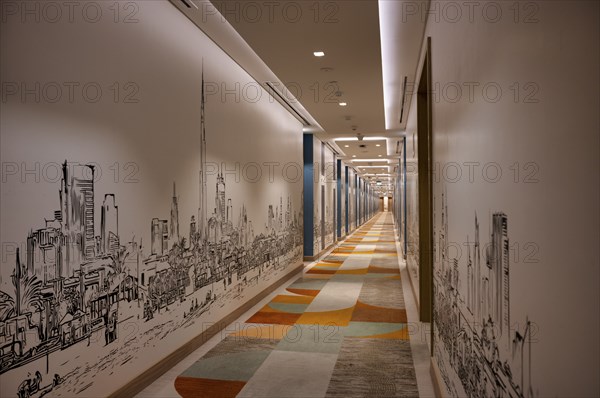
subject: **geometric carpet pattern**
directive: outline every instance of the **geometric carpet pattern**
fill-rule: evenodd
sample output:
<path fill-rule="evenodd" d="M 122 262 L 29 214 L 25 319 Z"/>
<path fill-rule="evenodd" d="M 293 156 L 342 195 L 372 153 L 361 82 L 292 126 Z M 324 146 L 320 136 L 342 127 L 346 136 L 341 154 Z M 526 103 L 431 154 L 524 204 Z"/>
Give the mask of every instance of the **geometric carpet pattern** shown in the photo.
<path fill-rule="evenodd" d="M 391 217 L 390 213 L 380 213 L 345 240 L 334 250 L 311 268 L 242 324 L 228 331 L 224 339 L 176 379 L 174 388 L 183 397 L 418 397 L 418 392 L 409 339 L 409 333 Z"/>

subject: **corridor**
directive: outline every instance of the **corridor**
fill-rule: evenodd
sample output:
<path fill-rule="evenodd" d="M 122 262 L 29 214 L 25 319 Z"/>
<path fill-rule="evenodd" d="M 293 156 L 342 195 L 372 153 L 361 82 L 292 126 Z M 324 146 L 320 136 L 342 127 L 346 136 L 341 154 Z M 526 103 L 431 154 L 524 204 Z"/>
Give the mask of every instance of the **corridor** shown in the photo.
<path fill-rule="evenodd" d="M 308 265 L 300 276 L 277 291 L 222 332 L 218 342 L 207 343 L 214 347 L 203 355 L 201 348 L 141 393 L 139 397 L 177 396 L 190 397 L 350 397 L 355 396 L 406 397 L 430 396 L 434 393 L 426 370 L 419 391 L 411 345 L 405 298 L 412 303 L 412 297 L 402 281 L 391 213 L 385 212 L 378 214 L 319 260 Z M 427 346 L 421 349 L 421 365 L 416 369 L 427 369 Z"/>
<path fill-rule="evenodd" d="M 154 0 L 70 1 L 6 0 L 0 4 L 0 237 L 0 398 L 315 397 L 600 398 L 600 133 L 600 1 L 578 0 L 559 1 L 337 0 L 324 1 Z"/>

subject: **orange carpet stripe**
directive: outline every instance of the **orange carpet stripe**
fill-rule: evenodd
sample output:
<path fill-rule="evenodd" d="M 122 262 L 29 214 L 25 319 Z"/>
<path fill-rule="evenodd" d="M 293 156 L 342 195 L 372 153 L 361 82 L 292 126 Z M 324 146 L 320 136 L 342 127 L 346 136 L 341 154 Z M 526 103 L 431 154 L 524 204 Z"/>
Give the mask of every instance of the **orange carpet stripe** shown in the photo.
<path fill-rule="evenodd" d="M 402 329 L 394 332 L 376 335 L 366 336 L 362 336 L 362 338 L 373 338 L 390 339 L 409 340 L 409 337 L 408 330 L 405 328 Z"/>
<path fill-rule="evenodd" d="M 310 274 L 334 274 L 339 271 L 334 270 L 330 270 L 316 269 L 314 267 L 305 273 Z"/>
<path fill-rule="evenodd" d="M 316 267 L 337 267 L 341 266 L 342 262 L 341 261 L 338 263 L 334 263 L 320 262 L 313 266 Z"/>
<path fill-rule="evenodd" d="M 272 324 L 289 325 L 293 325 L 298 319 L 302 314 L 298 314 L 278 312 L 268 312 L 260 311 L 255 314 L 246 321 L 246 323 L 253 323 Z"/>
<path fill-rule="evenodd" d="M 304 278 L 311 279 L 329 279 L 334 275 L 332 274 L 306 274 L 305 273 Z"/>
<path fill-rule="evenodd" d="M 358 275 L 362 275 L 366 274 L 368 270 L 367 268 L 362 268 L 364 269 L 357 269 L 343 270 L 339 270 L 335 273 L 337 274 L 341 274 Z"/>
<path fill-rule="evenodd" d="M 178 376 L 174 383 L 176 391 L 184 398 L 197 398 L 212 397 L 231 398 L 236 397 L 245 385 L 247 382 L 239 381 L 230 381 Z"/>
<path fill-rule="evenodd" d="M 299 289 L 293 288 L 287 288 L 286 290 L 290 291 L 289 292 L 301 295 L 310 296 L 314 297 L 317 296 L 320 291 L 320 290 Z"/>
<path fill-rule="evenodd" d="M 374 306 L 357 301 L 351 320 L 358 322 L 375 322 L 398 323 L 407 323 L 406 309 L 394 309 L 376 306 Z"/>
<path fill-rule="evenodd" d="M 301 317 L 297 320 L 296 324 L 323 325 L 348 326 L 353 313 L 354 307 L 344 309 L 331 311 L 315 312 L 307 312 L 303 313 Z"/>

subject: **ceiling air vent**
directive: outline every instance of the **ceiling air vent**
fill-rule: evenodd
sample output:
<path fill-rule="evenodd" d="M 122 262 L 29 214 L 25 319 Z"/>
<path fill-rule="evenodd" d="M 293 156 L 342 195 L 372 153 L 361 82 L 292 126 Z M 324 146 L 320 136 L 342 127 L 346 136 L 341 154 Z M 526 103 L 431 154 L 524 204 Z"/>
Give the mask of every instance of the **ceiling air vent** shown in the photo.
<path fill-rule="evenodd" d="M 402 92 L 402 98 L 400 114 L 400 123 L 402 123 L 403 119 L 405 105 L 406 93 L 407 80 L 407 76 L 404 77 Z"/>
<path fill-rule="evenodd" d="M 302 122 L 304 126 L 310 126 L 310 123 L 295 109 L 284 95 L 283 95 L 276 89 L 274 84 L 270 82 L 265 82 L 265 85 L 270 89 L 266 91 L 275 99 L 281 104 L 301 122 Z"/>
<path fill-rule="evenodd" d="M 339 156 L 339 152 L 328 142 L 325 143 L 328 148 L 333 152 L 335 156 Z"/>

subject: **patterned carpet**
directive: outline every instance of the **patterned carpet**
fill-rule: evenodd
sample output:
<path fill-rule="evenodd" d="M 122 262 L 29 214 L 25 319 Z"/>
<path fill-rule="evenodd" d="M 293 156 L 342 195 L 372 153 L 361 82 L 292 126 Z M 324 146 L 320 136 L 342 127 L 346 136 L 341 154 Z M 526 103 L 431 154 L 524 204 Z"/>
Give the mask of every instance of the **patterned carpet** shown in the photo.
<path fill-rule="evenodd" d="M 287 288 L 285 293 L 278 295 L 241 325 L 233 325 L 221 342 L 176 379 L 175 388 L 183 398 L 201 397 L 418 397 L 418 392 L 408 334 L 408 328 L 394 238 L 391 213 L 381 213 L 343 242 L 330 254 L 307 271 Z"/>

